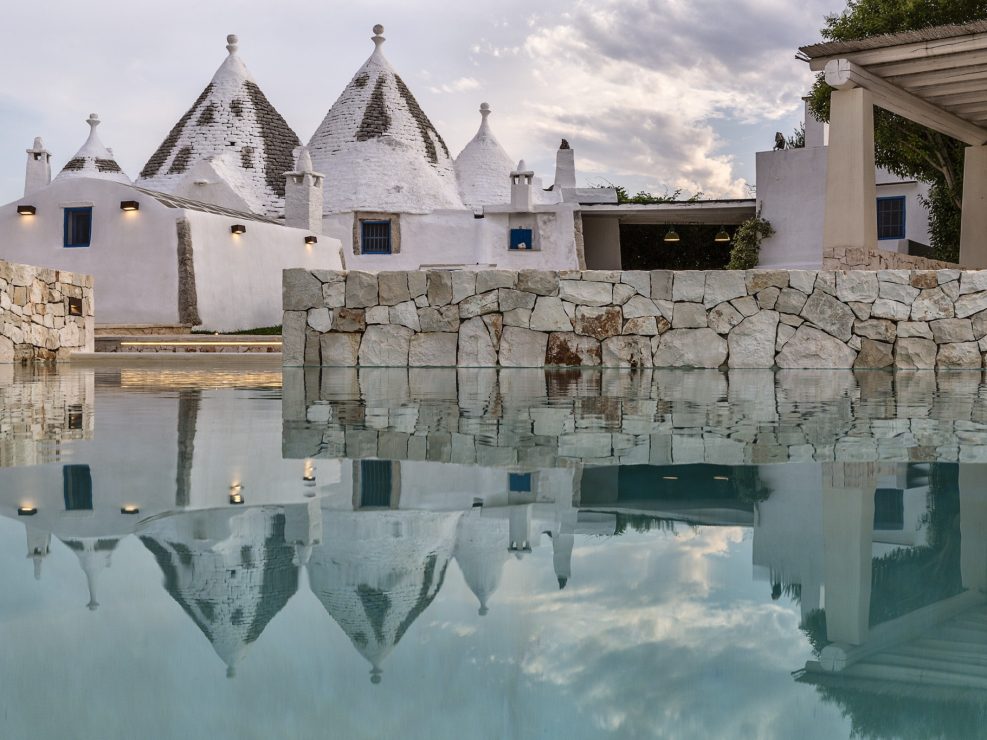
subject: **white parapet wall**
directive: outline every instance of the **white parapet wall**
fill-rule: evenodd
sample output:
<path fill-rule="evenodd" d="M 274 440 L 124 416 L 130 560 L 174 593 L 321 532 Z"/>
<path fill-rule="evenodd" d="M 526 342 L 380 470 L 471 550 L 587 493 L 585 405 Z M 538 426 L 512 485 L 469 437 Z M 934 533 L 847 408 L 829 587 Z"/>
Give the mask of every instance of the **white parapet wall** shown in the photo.
<path fill-rule="evenodd" d="M 518 367 L 565 366 L 743 368 L 983 368 L 987 342 L 987 271 L 936 270 L 820 271 L 790 270 L 714 271 L 641 271 L 437 270 L 406 272 L 285 270 L 283 278 L 284 365 Z"/>
<path fill-rule="evenodd" d="M 92 352 L 94 344 L 93 291 L 93 276 L 0 261 L 0 363 L 37 360 L 64 360 L 73 352 Z"/>

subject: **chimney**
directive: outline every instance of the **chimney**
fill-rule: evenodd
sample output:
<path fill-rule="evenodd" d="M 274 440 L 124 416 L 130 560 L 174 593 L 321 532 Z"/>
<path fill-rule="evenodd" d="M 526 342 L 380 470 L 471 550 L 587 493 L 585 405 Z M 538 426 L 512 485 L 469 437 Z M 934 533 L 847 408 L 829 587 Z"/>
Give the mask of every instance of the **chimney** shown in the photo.
<path fill-rule="evenodd" d="M 574 155 L 574 150 L 570 146 L 566 139 L 562 139 L 560 147 L 557 153 L 555 178 L 553 189 L 570 188 L 575 188 L 576 184 Z"/>
<path fill-rule="evenodd" d="M 323 174 L 314 172 L 310 154 L 307 147 L 301 145 L 295 149 L 296 162 L 295 171 L 286 173 L 285 214 L 285 225 L 303 229 L 318 233 L 322 233 L 323 199 Z"/>
<path fill-rule="evenodd" d="M 810 109 L 808 96 L 804 99 L 804 111 L 805 145 L 806 148 L 826 146 L 826 124 L 815 118 Z"/>
<path fill-rule="evenodd" d="M 45 149 L 42 137 L 36 137 L 32 148 L 27 150 L 27 159 L 25 180 L 24 195 L 28 195 L 41 189 L 50 184 L 51 178 L 50 152 Z"/>
<path fill-rule="evenodd" d="M 533 186 L 532 182 L 534 175 L 533 171 L 528 170 L 524 160 L 520 160 L 515 171 L 510 174 L 511 182 L 511 208 L 517 212 L 531 212 L 533 207 Z"/>

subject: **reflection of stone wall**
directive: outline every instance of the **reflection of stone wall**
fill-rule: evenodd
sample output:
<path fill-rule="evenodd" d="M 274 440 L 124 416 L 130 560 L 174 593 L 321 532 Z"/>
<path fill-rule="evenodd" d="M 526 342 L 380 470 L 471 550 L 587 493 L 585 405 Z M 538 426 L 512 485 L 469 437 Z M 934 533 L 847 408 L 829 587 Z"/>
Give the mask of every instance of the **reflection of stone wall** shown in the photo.
<path fill-rule="evenodd" d="M 414 369 L 310 369 L 285 370 L 283 397 L 283 456 L 288 459 L 315 457 L 407 459 L 530 469 L 585 463 L 591 465 L 692 463 L 751 464 L 821 461 L 860 462 L 987 461 L 987 389 L 978 373 L 733 370 L 729 372 L 668 370 Z"/>
<path fill-rule="evenodd" d="M 384 366 L 535 367 L 551 365 L 627 367 L 836 368 L 981 368 L 987 345 L 987 271 L 939 270 L 910 271 L 570 271 L 442 270 L 382 273 L 288 270 L 284 274 L 284 365 Z"/>
<path fill-rule="evenodd" d="M 63 359 L 72 351 L 93 351 L 93 281 L 91 276 L 0 261 L 0 363 L 38 359 L 46 360 Z"/>
<path fill-rule="evenodd" d="M 93 411 L 94 381 L 92 374 L 60 374 L 0 364 L 0 467 L 7 467 L 57 462 L 61 456 L 61 443 L 65 441 L 92 438 L 94 427 Z"/>

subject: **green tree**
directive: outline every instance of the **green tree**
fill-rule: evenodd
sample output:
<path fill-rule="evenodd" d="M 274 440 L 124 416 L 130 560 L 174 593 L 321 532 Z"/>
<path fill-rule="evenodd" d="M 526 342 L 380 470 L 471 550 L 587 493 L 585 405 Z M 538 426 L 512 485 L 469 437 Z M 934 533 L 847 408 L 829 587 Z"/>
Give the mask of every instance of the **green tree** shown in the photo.
<path fill-rule="evenodd" d="M 875 162 L 897 176 L 915 178 L 930 184 L 929 196 L 931 245 L 937 258 L 957 262 L 959 249 L 959 214 L 961 207 L 964 145 L 960 142 L 879 108 L 875 112 Z M 826 40 L 845 41 L 933 26 L 987 19 L 987 0 L 849 0 L 843 14 L 828 16 L 822 34 Z M 829 121 L 830 89 L 820 73 L 810 94 L 810 109 L 817 120 Z"/>

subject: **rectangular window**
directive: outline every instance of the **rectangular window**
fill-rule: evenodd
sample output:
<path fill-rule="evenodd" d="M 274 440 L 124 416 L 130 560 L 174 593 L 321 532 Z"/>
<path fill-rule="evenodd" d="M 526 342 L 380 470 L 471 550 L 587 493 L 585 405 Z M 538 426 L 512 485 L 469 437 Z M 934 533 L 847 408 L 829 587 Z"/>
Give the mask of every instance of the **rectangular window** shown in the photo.
<path fill-rule="evenodd" d="M 906 234 L 905 218 L 906 212 L 906 198 L 902 196 L 877 198 L 877 224 L 878 236 L 879 240 L 904 239 Z"/>
<path fill-rule="evenodd" d="M 361 460 L 360 465 L 360 508 L 386 508 L 390 507 L 392 485 L 392 462 L 384 460 Z"/>
<path fill-rule="evenodd" d="M 510 241 L 509 250 L 531 250 L 533 247 L 533 230 L 529 228 L 512 228 L 510 231 Z"/>
<path fill-rule="evenodd" d="M 532 477 L 531 473 L 509 473 L 509 492 L 519 492 L 530 493 L 532 489 Z"/>
<path fill-rule="evenodd" d="M 362 220 L 361 225 L 361 254 L 391 254 L 391 220 Z"/>
<path fill-rule="evenodd" d="M 91 511 L 93 507 L 93 500 L 91 471 L 89 465 L 65 465 L 63 469 L 63 490 L 65 511 Z"/>
<path fill-rule="evenodd" d="M 889 531 L 901 531 L 904 527 L 903 491 L 899 489 L 877 489 L 875 493 L 874 519 L 873 526 L 874 530 Z"/>
<path fill-rule="evenodd" d="M 64 247 L 90 247 L 92 224 L 92 207 L 64 208 Z"/>

